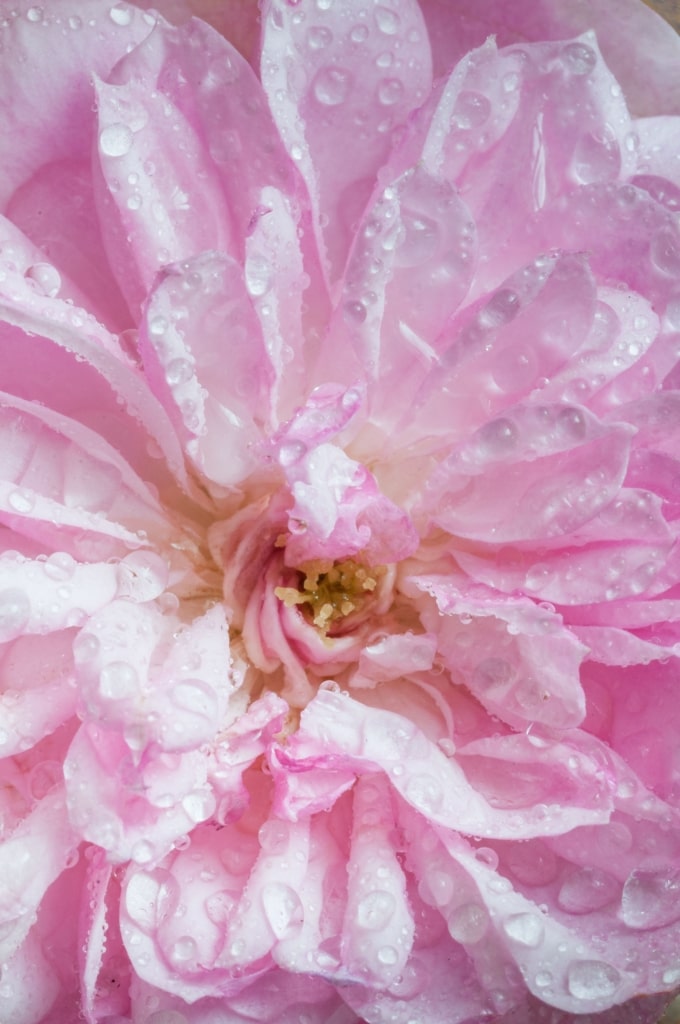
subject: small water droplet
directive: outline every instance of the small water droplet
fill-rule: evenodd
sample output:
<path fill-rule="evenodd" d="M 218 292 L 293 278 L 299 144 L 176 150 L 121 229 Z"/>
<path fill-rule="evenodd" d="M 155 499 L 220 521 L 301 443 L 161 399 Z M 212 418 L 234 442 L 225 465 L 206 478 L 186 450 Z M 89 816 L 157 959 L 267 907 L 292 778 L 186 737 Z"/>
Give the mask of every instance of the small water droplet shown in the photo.
<path fill-rule="evenodd" d="M 72 556 L 66 552 L 55 552 L 48 557 L 43 567 L 45 574 L 50 578 L 57 581 L 62 581 L 72 578 L 76 568 L 76 563 Z"/>
<path fill-rule="evenodd" d="M 377 954 L 377 958 L 380 963 L 386 966 L 393 966 L 397 963 L 399 958 L 398 951 L 392 946 L 385 946 L 378 949 Z"/>
<path fill-rule="evenodd" d="M 125 26 L 129 25 L 132 19 L 132 12 L 130 7 L 124 3 L 119 3 L 110 8 L 109 15 L 110 19 L 117 25 L 121 26 Z"/>
<path fill-rule="evenodd" d="M 677 230 L 668 225 L 657 231 L 652 238 L 650 245 L 650 257 L 653 264 L 662 274 L 675 277 L 680 275 L 680 237 Z"/>
<path fill-rule="evenodd" d="M 273 282 L 273 269 L 269 261 L 260 256 L 251 256 L 246 260 L 245 273 L 245 281 L 247 290 L 252 297 L 258 298 L 266 294 L 272 286 Z"/>
<path fill-rule="evenodd" d="M 27 20 L 33 23 L 37 23 L 42 21 L 44 15 L 43 8 L 38 6 L 32 6 L 27 10 L 26 15 Z"/>
<path fill-rule="evenodd" d="M 197 952 L 197 948 L 195 940 L 190 936 L 182 936 L 173 943 L 170 950 L 170 956 L 173 961 L 183 963 L 195 959 Z"/>

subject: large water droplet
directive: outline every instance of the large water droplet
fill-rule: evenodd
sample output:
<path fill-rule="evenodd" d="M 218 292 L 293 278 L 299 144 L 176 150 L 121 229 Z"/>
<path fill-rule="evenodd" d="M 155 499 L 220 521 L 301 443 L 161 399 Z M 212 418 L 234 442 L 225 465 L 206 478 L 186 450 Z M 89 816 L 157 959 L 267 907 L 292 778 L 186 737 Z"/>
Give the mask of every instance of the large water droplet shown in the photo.
<path fill-rule="evenodd" d="M 576 180 L 582 184 L 589 184 L 607 181 L 616 178 L 619 172 L 621 160 L 619 145 L 615 138 L 607 136 L 597 136 L 589 132 L 581 136 L 575 146 L 572 161 L 572 172 Z"/>
<path fill-rule="evenodd" d="M 31 281 L 37 290 L 47 297 L 51 298 L 57 296 L 61 287 L 61 277 L 58 271 L 52 264 L 45 262 L 38 262 L 29 267 L 25 273 L 25 278 Z"/>
<path fill-rule="evenodd" d="M 153 600 L 164 591 L 169 575 L 169 569 L 165 560 L 155 552 L 143 550 L 133 552 L 122 560 L 118 568 L 117 577 L 118 587 L 116 596 L 123 597 L 136 603 L 141 603 Z"/>
<path fill-rule="evenodd" d="M 452 114 L 452 124 L 456 127 L 466 130 L 478 128 L 485 123 L 491 112 L 491 103 L 485 95 L 472 91 L 461 91 L 455 103 Z"/>
<path fill-rule="evenodd" d="M 595 1000 L 607 998 L 613 995 L 618 987 L 620 980 L 620 974 L 614 967 L 604 962 L 595 960 L 579 960 L 570 965 L 567 975 L 567 984 L 569 992 L 577 999 L 584 1000 Z"/>
<path fill-rule="evenodd" d="M 395 104 L 402 98 L 404 91 L 404 87 L 401 81 L 396 78 L 386 78 L 381 81 L 378 86 L 377 94 L 379 102 L 385 106 L 390 106 Z"/>
<path fill-rule="evenodd" d="M 619 897 L 621 887 L 619 882 L 612 876 L 600 869 L 584 867 L 577 869 L 565 878 L 558 893 L 557 902 L 561 909 L 573 914 L 584 914 L 600 909 Z"/>
<path fill-rule="evenodd" d="M 639 929 L 645 929 L 661 927 L 680 919 L 680 869 L 669 869 L 661 871 L 634 870 L 629 876 L 624 886 L 621 903 L 621 918 L 628 927 Z"/>
<path fill-rule="evenodd" d="M 138 871 L 132 875 L 125 891 L 125 907 L 130 917 L 143 931 L 154 932 L 162 922 L 174 912 L 179 898 L 179 887 L 173 875 L 166 870 L 159 868 L 151 872 Z"/>
<path fill-rule="evenodd" d="M 170 949 L 170 956 L 173 961 L 177 963 L 185 963 L 189 961 L 194 960 L 197 954 L 197 946 L 195 941 L 191 936 L 185 935 L 177 939 L 172 945 Z"/>
<path fill-rule="evenodd" d="M 576 76 L 582 76 L 590 74 L 595 67 L 597 62 L 597 57 L 593 49 L 589 45 L 576 41 L 567 44 L 562 50 L 562 57 L 569 71 Z"/>
<path fill-rule="evenodd" d="M 273 281 L 273 269 L 269 261 L 259 256 L 252 256 L 246 260 L 245 273 L 245 281 L 247 290 L 251 296 L 258 298 L 266 294 L 271 288 Z"/>
<path fill-rule="evenodd" d="M 298 893 L 285 883 L 273 882 L 264 886 L 262 893 L 262 901 L 265 914 L 272 930 L 277 939 L 283 939 L 293 926 L 302 924 L 304 914 L 302 904 Z"/>
<path fill-rule="evenodd" d="M 378 931 L 382 929 L 389 923 L 396 909 L 396 902 L 394 897 L 389 891 L 375 890 L 362 898 L 357 907 L 356 915 L 357 923 L 362 929 Z"/>
<path fill-rule="evenodd" d="M 407 798 L 417 809 L 429 814 L 436 813 L 443 804 L 444 796 L 441 785 L 433 776 L 424 774 L 417 774 L 409 778 L 406 785 L 405 794 Z"/>
<path fill-rule="evenodd" d="M 16 587 L 11 587 L 0 590 L 0 642 L 6 642 L 13 639 L 20 634 L 30 618 L 31 607 L 28 595 L 22 590 Z"/>
<path fill-rule="evenodd" d="M 72 556 L 66 552 L 56 552 L 48 557 L 43 567 L 45 574 L 51 579 L 58 581 L 64 581 L 70 579 L 74 574 L 76 567 L 76 563 Z"/>
<path fill-rule="evenodd" d="M 518 944 L 530 948 L 534 948 L 540 945 L 543 939 L 545 930 L 543 921 L 537 913 L 526 912 L 513 915 L 504 922 L 503 927 L 507 936 Z"/>
<path fill-rule="evenodd" d="M 132 19 L 132 12 L 130 7 L 124 3 L 119 3 L 110 8 L 109 15 L 110 18 L 115 24 L 123 27 L 129 25 Z"/>
<path fill-rule="evenodd" d="M 309 29 L 306 38 L 307 44 L 311 50 L 317 50 L 324 49 L 332 43 L 333 39 L 333 34 L 330 29 L 324 26 L 314 26 Z"/>
<path fill-rule="evenodd" d="M 447 926 L 450 934 L 455 941 L 468 945 L 473 945 L 480 941 L 486 933 L 489 921 L 486 909 L 478 903 L 466 903 L 455 908 L 449 916 L 447 922 Z"/>
<path fill-rule="evenodd" d="M 100 132 L 99 139 L 100 149 L 104 155 L 112 157 L 120 157 L 125 155 L 131 150 L 133 139 L 133 134 L 130 128 L 124 124 L 117 123 L 106 127 Z"/>
<path fill-rule="evenodd" d="M 100 673 L 99 685 L 102 696 L 109 700 L 125 700 L 135 696 L 139 689 L 139 679 L 136 669 L 129 663 L 122 661 L 113 661 L 106 665 Z"/>
<path fill-rule="evenodd" d="M 380 5 L 375 8 L 374 14 L 376 25 L 381 32 L 386 35 L 394 35 L 398 32 L 400 24 L 400 19 L 398 14 L 393 10 L 382 5 Z"/>
<path fill-rule="evenodd" d="M 650 257 L 653 264 L 659 271 L 665 275 L 676 277 L 680 275 L 680 237 L 677 231 L 668 225 L 656 232 L 650 243 Z"/>
<path fill-rule="evenodd" d="M 336 106 L 344 103 L 348 96 L 352 85 L 352 77 L 348 70 L 335 66 L 320 69 L 315 77 L 312 86 L 313 94 L 318 102 L 327 106 Z"/>

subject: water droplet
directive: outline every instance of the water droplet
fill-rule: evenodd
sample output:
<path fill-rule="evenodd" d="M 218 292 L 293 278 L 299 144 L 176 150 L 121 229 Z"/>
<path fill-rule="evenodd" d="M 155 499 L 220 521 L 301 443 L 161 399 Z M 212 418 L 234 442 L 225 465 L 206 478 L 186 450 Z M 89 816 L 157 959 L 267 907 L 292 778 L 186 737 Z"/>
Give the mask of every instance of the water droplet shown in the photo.
<path fill-rule="evenodd" d="M 634 870 L 627 879 L 624 886 L 621 902 L 621 918 L 628 927 L 639 929 L 657 928 L 670 924 L 680 919 L 680 869 L 670 869 L 664 871 Z"/>
<path fill-rule="evenodd" d="M 25 277 L 33 283 L 35 287 L 47 297 L 51 298 L 57 296 L 60 290 L 62 282 L 61 277 L 57 269 L 52 265 L 46 262 L 39 262 L 29 267 L 25 273 Z"/>
<path fill-rule="evenodd" d="M 245 281 L 247 290 L 251 296 L 257 298 L 266 294 L 271 288 L 273 281 L 273 270 L 271 264 L 264 257 L 258 256 L 251 256 L 246 260 L 245 273 Z"/>
<path fill-rule="evenodd" d="M 472 91 L 461 91 L 455 103 L 452 114 L 452 124 L 460 129 L 468 130 L 481 127 L 487 120 L 491 112 L 491 103 L 485 95 Z"/>
<path fill-rule="evenodd" d="M 150 862 L 153 858 L 155 854 L 155 849 L 152 843 L 146 840 L 140 840 L 134 844 L 131 850 L 131 854 L 132 860 L 139 864 L 145 864 Z"/>
<path fill-rule="evenodd" d="M 195 824 L 197 824 L 208 819 L 213 813 L 215 809 L 216 803 L 215 799 L 211 791 L 204 789 L 202 790 L 196 790 L 186 795 L 182 798 L 181 805 L 183 810 L 189 819 Z"/>
<path fill-rule="evenodd" d="M 386 35 L 394 35 L 398 32 L 400 25 L 400 19 L 398 14 L 393 10 L 384 6 L 380 5 L 375 8 L 374 14 L 376 25 L 381 32 Z"/>
<path fill-rule="evenodd" d="M 265 914 L 272 930 L 277 939 L 283 939 L 293 926 L 302 924 L 304 914 L 302 904 L 298 893 L 289 886 L 280 882 L 273 882 L 264 886 L 261 897 Z"/>
<path fill-rule="evenodd" d="M 378 949 L 377 954 L 377 959 L 382 965 L 389 966 L 393 966 L 399 961 L 399 955 L 397 950 L 392 946 L 385 946 Z"/>
<path fill-rule="evenodd" d="M 398 977 L 389 987 L 390 994 L 398 999 L 409 1000 L 422 993 L 430 981 L 430 972 L 424 962 L 417 957 L 411 956 Z"/>
<path fill-rule="evenodd" d="M 28 622 L 31 614 L 31 605 L 27 594 L 22 590 L 16 587 L 11 587 L 0 590 L 0 642 L 6 642 L 13 639 L 20 634 Z"/>
<path fill-rule="evenodd" d="M 348 96 L 353 82 L 352 75 L 346 70 L 336 66 L 320 69 L 312 83 L 313 94 L 318 102 L 327 106 L 336 106 L 344 103 Z"/>
<path fill-rule="evenodd" d="M 362 898 L 357 907 L 356 914 L 357 925 L 367 930 L 377 931 L 383 929 L 390 921 L 396 909 L 396 902 L 394 897 L 390 892 L 381 890 L 374 890 Z"/>
<path fill-rule="evenodd" d="M 32 6 L 27 10 L 26 17 L 28 21 L 35 23 L 42 21 L 44 14 L 43 9 L 38 6 Z"/>
<path fill-rule="evenodd" d="M 477 440 L 480 454 L 493 458 L 502 457 L 515 448 L 519 436 L 517 427 L 513 421 L 508 418 L 502 417 L 490 422 L 478 431 Z"/>
<path fill-rule="evenodd" d="M 307 453 L 307 446 L 301 441 L 293 441 L 282 443 L 278 455 L 280 465 L 285 469 L 297 463 Z"/>
<path fill-rule="evenodd" d="M 199 679 L 185 679 L 176 683 L 170 690 L 169 699 L 176 708 L 215 722 L 218 716 L 218 700 L 214 689 L 206 683 Z"/>
<path fill-rule="evenodd" d="M 172 387 L 188 382 L 193 377 L 193 368 L 191 363 L 188 359 L 182 358 L 176 358 L 171 361 L 166 368 L 165 378 L 168 384 Z"/>
<path fill-rule="evenodd" d="M 190 936 L 182 936 L 173 943 L 170 950 L 171 959 L 176 962 L 185 963 L 190 960 L 194 960 L 197 954 L 197 946 L 195 940 Z"/>
<path fill-rule="evenodd" d="M 496 291 L 484 307 L 479 316 L 480 327 L 491 329 L 495 329 L 511 321 L 519 312 L 521 307 L 519 297 L 515 292 L 510 289 L 503 288 Z"/>
<path fill-rule="evenodd" d="M 124 898 L 125 908 L 133 922 L 145 932 L 154 932 L 160 924 L 174 913 L 179 899 L 179 886 L 173 875 L 166 870 L 159 868 L 151 872 L 139 871 L 132 874 L 127 885 Z"/>
<path fill-rule="evenodd" d="M 112 7 L 109 12 L 109 17 L 116 25 L 123 26 L 129 25 L 132 19 L 132 13 L 131 9 L 127 4 L 119 3 Z"/>
<path fill-rule="evenodd" d="M 585 44 L 580 42 L 570 42 L 562 50 L 562 57 L 567 67 L 572 74 L 579 76 L 584 76 L 590 74 L 595 67 L 597 62 L 597 56 L 593 49 Z"/>
<path fill-rule="evenodd" d="M 621 888 L 620 884 L 614 877 L 599 869 L 595 868 L 582 867 L 575 870 L 564 879 L 557 896 L 557 902 L 560 908 L 572 914 L 584 914 L 600 909 L 619 897 Z"/>
<path fill-rule="evenodd" d="M 570 994 L 577 999 L 586 1000 L 604 999 L 612 996 L 620 984 L 620 974 L 614 967 L 604 962 L 595 960 L 580 960 L 571 964 L 567 973 L 567 984 Z"/>
<path fill-rule="evenodd" d="M 35 498 L 32 492 L 24 489 L 20 489 L 10 492 L 8 499 L 8 503 L 11 509 L 21 514 L 28 514 L 33 510 L 35 503 Z"/>
<path fill-rule="evenodd" d="M 48 557 L 43 567 L 45 574 L 50 578 L 57 581 L 64 581 L 70 579 L 74 574 L 76 567 L 76 563 L 72 556 L 66 552 L 55 552 Z"/>
<path fill-rule="evenodd" d="M 356 324 L 360 324 L 365 321 L 367 313 L 365 305 L 360 301 L 349 301 L 344 304 L 343 309 L 344 318 L 347 320 Z"/>
<path fill-rule="evenodd" d="M 163 316 L 154 316 L 149 323 L 149 331 L 152 336 L 156 337 L 160 337 L 164 335 L 168 328 L 168 322 Z"/>
<path fill-rule="evenodd" d="M 503 926 L 505 932 L 508 937 L 520 945 L 530 948 L 534 948 L 540 945 L 543 939 L 545 930 L 543 921 L 538 914 L 528 912 L 513 915 L 504 921 Z"/>
<path fill-rule="evenodd" d="M 385 106 L 389 106 L 393 105 L 399 101 L 403 95 L 404 91 L 404 87 L 401 81 L 395 78 L 388 78 L 381 81 L 378 86 L 377 94 L 379 102 Z"/>
<path fill-rule="evenodd" d="M 268 854 L 281 854 L 287 849 L 289 836 L 287 827 L 284 823 L 275 819 L 270 819 L 261 826 L 258 833 L 258 837 L 262 850 Z"/>
<path fill-rule="evenodd" d="M 109 700 L 125 700 L 135 696 L 139 690 L 139 679 L 136 669 L 129 663 L 122 661 L 113 661 L 104 666 L 99 676 L 99 687 L 102 697 Z"/>
<path fill-rule="evenodd" d="M 429 814 L 436 813 L 442 806 L 444 797 L 441 785 L 433 776 L 422 774 L 416 774 L 408 779 L 405 790 L 406 797 L 417 809 Z"/>
<path fill-rule="evenodd" d="M 576 441 L 584 440 L 587 428 L 586 420 L 582 410 L 577 407 L 571 406 L 567 406 L 560 410 L 557 416 L 556 424 L 563 434 Z"/>
<path fill-rule="evenodd" d="M 621 161 L 620 150 L 616 139 L 607 135 L 598 135 L 588 132 L 581 136 L 575 146 L 571 166 L 572 172 L 576 180 L 581 184 L 590 184 L 608 181 L 616 178 L 619 173 Z"/>
<path fill-rule="evenodd" d="M 486 933 L 488 925 L 488 916 L 484 907 L 477 903 L 467 903 L 457 907 L 448 917 L 447 926 L 450 934 L 455 941 L 468 945 L 473 945 L 480 941 Z"/>
<path fill-rule="evenodd" d="M 125 155 L 131 150 L 133 139 L 133 134 L 130 128 L 126 125 L 118 123 L 106 127 L 100 132 L 99 141 L 100 149 L 104 155 L 112 157 L 120 157 Z"/>
<path fill-rule="evenodd" d="M 434 901 L 438 907 L 446 906 L 451 900 L 454 894 L 454 880 L 450 874 L 442 870 L 436 870 L 427 875 L 427 883 Z"/>
<path fill-rule="evenodd" d="M 680 238 L 677 230 L 668 225 L 656 232 L 650 243 L 650 257 L 653 264 L 661 273 L 674 277 L 680 275 Z"/>
<path fill-rule="evenodd" d="M 82 26 L 82 20 L 78 15 L 73 15 L 68 18 L 68 22 L 69 26 L 72 30 L 79 30 Z"/>
<path fill-rule="evenodd" d="M 426 262 L 434 256 L 438 249 L 440 241 L 440 229 L 435 221 L 425 216 L 403 209 L 402 216 L 403 236 L 398 247 L 397 264 L 402 267 L 416 266 Z"/>
<path fill-rule="evenodd" d="M 306 37 L 309 48 L 313 50 L 319 50 L 327 47 L 333 42 L 333 34 L 330 29 L 324 26 L 313 26 L 307 33 Z"/>
<path fill-rule="evenodd" d="M 358 24 L 353 27 L 350 31 L 350 40 L 355 43 L 360 44 L 366 41 L 369 35 L 369 31 L 366 25 Z"/>

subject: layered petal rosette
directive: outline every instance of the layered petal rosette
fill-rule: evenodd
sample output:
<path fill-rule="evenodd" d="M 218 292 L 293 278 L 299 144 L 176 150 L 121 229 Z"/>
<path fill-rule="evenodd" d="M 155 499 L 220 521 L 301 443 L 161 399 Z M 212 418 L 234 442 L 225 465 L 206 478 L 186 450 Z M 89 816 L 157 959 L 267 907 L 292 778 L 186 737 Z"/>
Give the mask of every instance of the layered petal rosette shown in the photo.
<path fill-rule="evenodd" d="M 207 8 L 213 27 L 176 0 L 161 13 L 107 0 L 20 2 L 2 9 L 0 65 L 0 487 L 0 1021 L 23 1024 L 562 1024 L 575 1019 L 650 1024 L 680 985 L 680 117 L 680 41 L 638 1 L 498 0 L 269 0 Z"/>

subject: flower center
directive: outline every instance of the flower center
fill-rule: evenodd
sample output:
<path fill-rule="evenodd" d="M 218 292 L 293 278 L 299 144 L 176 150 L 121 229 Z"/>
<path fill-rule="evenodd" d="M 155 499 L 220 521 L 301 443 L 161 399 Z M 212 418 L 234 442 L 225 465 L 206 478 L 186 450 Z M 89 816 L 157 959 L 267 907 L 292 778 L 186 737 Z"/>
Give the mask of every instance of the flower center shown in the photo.
<path fill-rule="evenodd" d="M 316 558 L 305 563 L 298 570 L 300 581 L 299 587 L 280 586 L 275 588 L 275 595 L 288 607 L 296 605 L 305 606 L 314 625 L 325 635 L 339 621 L 360 610 L 387 571 L 385 566 L 369 567 L 351 558 L 336 562 Z"/>

